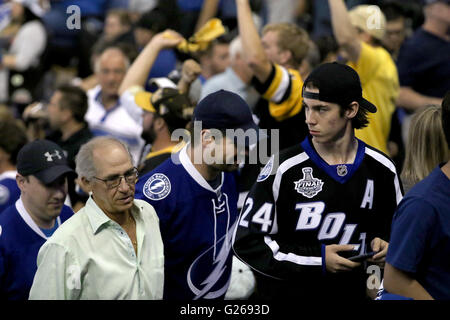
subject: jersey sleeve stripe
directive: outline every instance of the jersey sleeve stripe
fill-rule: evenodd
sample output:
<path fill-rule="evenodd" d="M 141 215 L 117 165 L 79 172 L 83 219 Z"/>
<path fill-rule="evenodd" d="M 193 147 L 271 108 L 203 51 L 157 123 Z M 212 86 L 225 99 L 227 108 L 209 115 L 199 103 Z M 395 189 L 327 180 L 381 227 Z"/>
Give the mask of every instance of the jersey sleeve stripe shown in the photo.
<path fill-rule="evenodd" d="M 366 147 L 365 152 L 365 153 L 373 158 L 382 164 L 386 167 L 392 172 L 394 173 L 394 182 L 396 194 L 396 199 L 397 205 L 399 204 L 403 197 L 398 176 L 396 170 L 395 165 L 387 157 L 376 151 L 371 149 L 371 148 Z"/>
<path fill-rule="evenodd" d="M 271 84 L 266 92 L 263 96 L 264 98 L 276 103 L 280 103 L 287 89 L 289 88 L 290 78 L 288 71 L 284 68 L 275 64 L 275 75 L 273 80 Z"/>
<path fill-rule="evenodd" d="M 272 240 L 271 236 L 264 236 L 264 240 L 267 245 L 271 250 L 273 254 L 274 259 L 281 261 L 285 261 L 294 263 L 299 265 L 318 266 L 322 266 L 322 257 L 306 256 L 301 256 L 291 253 L 284 253 L 279 251 L 279 246 L 276 241 Z"/>
<path fill-rule="evenodd" d="M 276 203 L 279 195 L 279 190 L 282 177 L 285 172 L 292 167 L 305 161 L 309 158 L 309 157 L 306 152 L 302 152 L 302 153 L 290 158 L 289 158 L 281 163 L 276 173 L 272 187 L 273 194 L 274 198 L 274 202 Z"/>

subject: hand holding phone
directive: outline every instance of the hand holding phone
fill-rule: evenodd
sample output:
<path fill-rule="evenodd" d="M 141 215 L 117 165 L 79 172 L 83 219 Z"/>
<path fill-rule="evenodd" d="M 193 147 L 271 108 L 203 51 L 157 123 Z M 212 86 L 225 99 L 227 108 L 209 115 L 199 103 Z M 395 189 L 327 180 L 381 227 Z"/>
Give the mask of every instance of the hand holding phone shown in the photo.
<path fill-rule="evenodd" d="M 376 252 L 371 252 L 367 253 L 360 255 L 352 256 L 347 259 L 355 262 L 361 262 L 366 260 L 373 256 Z"/>
<path fill-rule="evenodd" d="M 347 251 L 340 251 L 338 254 L 342 257 L 354 262 L 361 262 L 366 260 L 376 254 L 376 252 L 372 252 L 361 254 L 357 254 L 359 253 L 355 250 L 351 250 Z"/>

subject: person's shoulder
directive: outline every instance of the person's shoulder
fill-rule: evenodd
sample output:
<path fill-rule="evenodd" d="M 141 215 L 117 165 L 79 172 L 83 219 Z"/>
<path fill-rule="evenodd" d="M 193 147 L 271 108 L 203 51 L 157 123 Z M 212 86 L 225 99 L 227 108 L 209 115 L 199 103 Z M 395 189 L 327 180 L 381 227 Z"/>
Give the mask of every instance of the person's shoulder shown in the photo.
<path fill-rule="evenodd" d="M 279 157 L 281 161 L 284 161 L 288 159 L 296 156 L 305 152 L 305 150 L 301 144 L 299 143 L 295 145 L 294 145 L 280 151 L 279 153 Z"/>
<path fill-rule="evenodd" d="M 17 185 L 16 181 L 12 179 L 4 179 L 0 181 L 0 206 L 6 204 L 13 199 L 18 199 L 20 195 L 20 190 Z"/>
<path fill-rule="evenodd" d="M 436 208 L 436 204 L 425 196 L 427 192 L 420 192 L 419 189 L 424 190 L 421 188 L 417 188 L 417 183 L 405 196 L 399 204 L 395 212 L 393 220 L 394 222 L 399 219 L 407 219 L 412 223 L 411 221 L 419 221 L 425 222 L 425 218 L 430 219 L 434 217 L 437 212 Z"/>
<path fill-rule="evenodd" d="M 405 196 L 400 203 L 396 213 L 396 217 L 401 216 L 414 216 L 418 215 L 424 217 L 425 212 L 429 217 L 450 212 L 450 204 L 448 200 L 450 196 L 450 183 L 447 177 L 442 172 L 438 166 L 425 178 L 414 185 Z"/>
<path fill-rule="evenodd" d="M 278 160 L 279 165 L 282 166 L 288 166 L 301 163 L 308 159 L 309 159 L 309 157 L 303 146 L 299 143 L 300 144 L 297 144 L 282 150 L 278 153 L 278 159 L 276 159 L 277 155 L 275 155 L 275 159 Z"/>
<path fill-rule="evenodd" d="M 225 70 L 225 71 L 214 75 L 208 79 L 207 79 L 203 85 L 203 87 L 208 87 L 212 85 L 215 85 L 223 83 L 224 80 L 227 79 L 227 71 L 228 69 Z"/>
<path fill-rule="evenodd" d="M 0 185 L 9 186 L 7 187 L 13 186 L 17 186 L 17 184 L 15 178 L 9 177 L 8 178 L 0 179 Z"/>
<path fill-rule="evenodd" d="M 432 38 L 430 34 L 423 29 L 419 27 L 410 37 L 405 40 L 401 47 L 400 53 L 403 54 L 399 58 L 409 57 L 413 57 L 416 55 L 423 56 L 423 46 L 429 43 Z"/>
<path fill-rule="evenodd" d="M 60 216 L 61 220 L 61 224 L 56 230 L 52 236 L 48 241 L 52 239 L 59 243 L 70 242 L 70 240 L 66 240 L 66 238 L 76 238 L 80 233 L 80 229 L 84 229 L 88 227 L 89 223 L 86 212 L 87 208 L 86 205 L 74 214 L 73 211 L 70 207 L 64 208 L 63 209 Z"/>
<path fill-rule="evenodd" d="M 145 219 L 148 219 L 152 220 L 156 218 L 157 220 L 158 218 L 158 217 L 154 208 L 151 204 L 144 200 L 139 199 L 135 199 L 134 202 L 135 206 L 138 207 L 143 216 L 141 216 Z"/>
<path fill-rule="evenodd" d="M 174 192 L 174 189 L 183 188 L 182 183 L 178 183 L 183 174 L 180 170 L 181 165 L 174 164 L 170 158 L 169 158 L 156 168 L 140 177 L 136 187 L 140 193 L 142 193 L 145 198 L 153 201 L 157 201 L 170 198 Z"/>
<path fill-rule="evenodd" d="M 15 204 L 13 204 L 0 213 L 0 243 L 4 244 L 10 241 L 17 242 L 18 238 L 23 238 L 27 236 L 27 231 L 30 230 L 29 228 L 21 218 L 19 213 L 16 208 Z"/>
<path fill-rule="evenodd" d="M 101 91 L 101 86 L 99 85 L 97 85 L 93 88 L 89 89 L 86 93 L 89 99 L 89 104 L 92 103 L 92 100 L 95 99 L 96 95 Z"/>
<path fill-rule="evenodd" d="M 309 157 L 305 151 L 301 144 L 297 144 L 272 155 L 268 161 L 265 166 L 261 171 L 257 178 L 257 182 L 264 182 L 267 178 L 272 177 L 271 179 L 274 179 L 276 174 L 281 174 L 295 166 L 300 164 L 309 159 Z"/>
<path fill-rule="evenodd" d="M 61 221 L 64 221 L 71 217 L 74 213 L 73 209 L 70 207 L 66 205 L 63 205 L 63 207 L 61 211 L 60 216 Z"/>
<path fill-rule="evenodd" d="M 428 200 L 432 204 L 437 204 L 437 199 L 441 195 L 445 195 L 450 197 L 450 184 L 449 180 L 441 170 L 439 167 L 436 167 L 429 175 L 422 180 L 415 184 L 410 190 L 407 195 L 411 198 Z"/>
<path fill-rule="evenodd" d="M 374 164 L 378 166 L 383 167 L 396 174 L 397 174 L 397 170 L 395 164 L 391 158 L 387 155 L 381 151 L 369 145 L 365 144 L 364 149 L 365 147 L 364 152 L 368 159 L 370 159 Z"/>
<path fill-rule="evenodd" d="M 7 208 L 2 212 L 0 214 L 0 225 L 4 226 L 13 222 L 16 221 L 19 216 L 19 214 L 15 206 L 15 204 L 13 204 Z"/>

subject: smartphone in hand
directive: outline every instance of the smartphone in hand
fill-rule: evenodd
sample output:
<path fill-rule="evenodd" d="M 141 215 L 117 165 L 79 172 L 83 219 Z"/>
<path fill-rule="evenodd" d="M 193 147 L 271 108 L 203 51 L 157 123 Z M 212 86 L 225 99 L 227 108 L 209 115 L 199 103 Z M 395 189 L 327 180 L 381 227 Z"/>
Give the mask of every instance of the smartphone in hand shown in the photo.
<path fill-rule="evenodd" d="M 354 262 L 362 262 L 372 257 L 377 252 L 370 252 L 368 253 L 367 253 L 360 255 L 353 256 L 348 258 L 348 260 L 350 260 Z"/>

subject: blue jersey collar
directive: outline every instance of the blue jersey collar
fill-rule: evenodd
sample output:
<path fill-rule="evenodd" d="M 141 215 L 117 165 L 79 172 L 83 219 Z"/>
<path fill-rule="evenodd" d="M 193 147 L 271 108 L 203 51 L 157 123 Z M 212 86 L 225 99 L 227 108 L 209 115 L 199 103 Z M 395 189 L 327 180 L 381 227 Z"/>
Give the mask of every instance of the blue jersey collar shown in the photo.
<path fill-rule="evenodd" d="M 301 143 L 301 145 L 312 161 L 322 170 L 329 176 L 338 182 L 342 184 L 347 182 L 353 175 L 360 166 L 363 160 L 365 153 L 365 146 L 366 146 L 364 142 L 356 138 L 358 142 L 358 147 L 354 163 L 352 164 L 330 165 L 324 161 L 316 151 L 313 146 L 310 140 L 312 138 L 308 137 Z M 341 175 L 338 174 L 339 171 Z"/>

